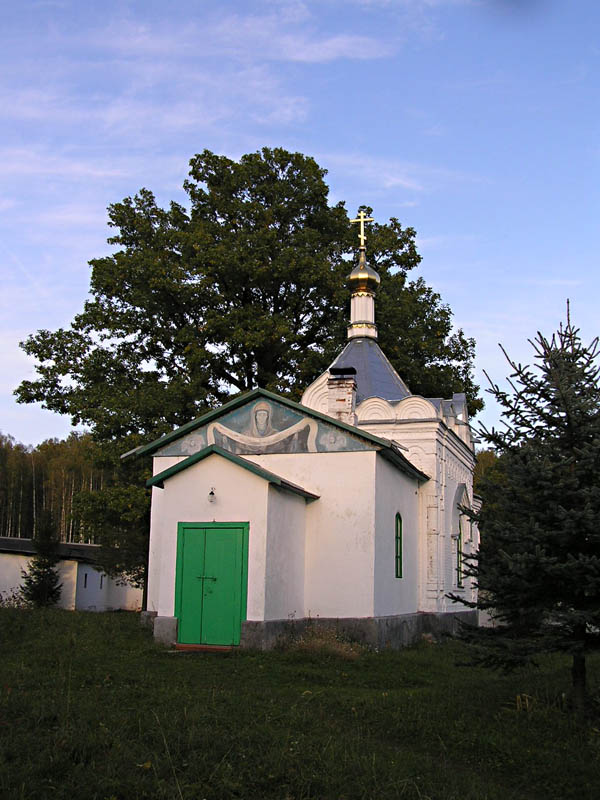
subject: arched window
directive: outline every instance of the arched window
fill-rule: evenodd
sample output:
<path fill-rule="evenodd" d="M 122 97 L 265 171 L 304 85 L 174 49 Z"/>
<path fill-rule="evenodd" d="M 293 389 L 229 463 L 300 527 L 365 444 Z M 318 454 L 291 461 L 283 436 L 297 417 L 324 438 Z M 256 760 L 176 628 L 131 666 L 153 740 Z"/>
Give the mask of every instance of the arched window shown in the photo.
<path fill-rule="evenodd" d="M 458 521 L 458 535 L 456 538 L 456 584 L 458 588 L 463 588 L 463 567 L 462 562 L 463 554 L 462 556 L 463 546 L 462 521 L 462 516 L 459 516 Z"/>
<path fill-rule="evenodd" d="M 402 530 L 402 520 L 401 515 L 397 512 L 395 519 L 395 578 L 403 578 L 403 553 Z"/>
<path fill-rule="evenodd" d="M 451 534 L 451 548 L 449 554 L 452 562 L 451 571 L 448 576 L 456 588 L 460 589 L 464 589 L 464 558 L 465 540 L 468 535 L 468 530 L 465 526 L 469 524 L 467 516 L 463 513 L 464 509 L 470 508 L 471 504 L 465 483 L 458 485 L 455 493 L 454 500 Z"/>

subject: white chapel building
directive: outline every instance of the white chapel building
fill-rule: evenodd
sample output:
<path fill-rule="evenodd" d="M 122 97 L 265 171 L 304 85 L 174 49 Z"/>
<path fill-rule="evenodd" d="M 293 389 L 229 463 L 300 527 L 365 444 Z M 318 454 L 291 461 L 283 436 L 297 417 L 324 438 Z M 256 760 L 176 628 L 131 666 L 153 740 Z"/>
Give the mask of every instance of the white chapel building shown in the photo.
<path fill-rule="evenodd" d="M 305 389 L 300 404 L 258 388 L 126 455 L 153 455 L 152 499 L 147 606 L 157 639 L 182 646 L 239 646 L 267 648 L 309 620 L 338 626 L 342 631 L 376 647 L 406 645 L 427 633 L 455 630 L 459 618 L 475 622 L 475 615 L 447 598 L 449 591 L 473 599 L 475 590 L 462 570 L 461 555 L 478 549 L 478 532 L 460 510 L 473 505 L 472 477 L 475 459 L 464 394 L 455 394 L 450 400 L 413 395 L 378 346 L 374 299 L 380 276 L 367 264 L 363 226 L 359 262 L 350 274 L 351 314 L 347 344 L 325 373 Z"/>

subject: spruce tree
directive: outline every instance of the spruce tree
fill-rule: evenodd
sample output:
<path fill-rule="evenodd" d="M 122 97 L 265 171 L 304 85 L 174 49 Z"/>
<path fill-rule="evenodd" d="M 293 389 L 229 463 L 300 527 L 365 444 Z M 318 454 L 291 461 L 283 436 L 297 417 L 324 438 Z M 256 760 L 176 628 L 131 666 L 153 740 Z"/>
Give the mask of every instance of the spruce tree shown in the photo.
<path fill-rule="evenodd" d="M 506 356 L 512 371 L 507 392 L 492 383 L 490 391 L 502 407 L 503 428 L 481 431 L 483 439 L 498 452 L 498 462 L 483 475 L 479 489 L 482 500 L 481 511 L 472 515 L 479 524 L 481 539 L 480 551 L 472 558 L 465 557 L 465 572 L 475 578 L 479 591 L 478 601 L 466 605 L 490 612 L 494 626 L 465 630 L 465 638 L 476 646 L 476 663 L 509 669 L 534 660 L 539 653 L 559 651 L 572 657 L 573 709 L 580 715 L 585 713 L 587 700 L 586 677 L 586 655 L 600 644 L 600 376 L 598 338 L 586 347 L 569 318 L 549 340 L 539 333 L 532 342 L 536 363 L 533 367 L 520 365 Z"/>
<path fill-rule="evenodd" d="M 43 607 L 55 605 L 59 601 L 62 587 L 57 569 L 59 558 L 57 552 L 58 540 L 54 523 L 50 512 L 45 510 L 41 513 L 34 539 L 36 553 L 30 562 L 27 571 L 22 570 L 23 583 L 20 588 L 21 596 L 29 603 L 37 607 Z"/>

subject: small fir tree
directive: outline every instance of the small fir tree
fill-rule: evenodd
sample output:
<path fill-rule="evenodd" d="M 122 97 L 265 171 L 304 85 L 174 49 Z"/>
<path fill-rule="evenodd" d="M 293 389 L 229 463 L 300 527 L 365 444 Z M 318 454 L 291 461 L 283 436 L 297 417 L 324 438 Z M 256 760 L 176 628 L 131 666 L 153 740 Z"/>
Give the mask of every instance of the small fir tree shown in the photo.
<path fill-rule="evenodd" d="M 59 558 L 57 554 L 58 539 L 56 535 L 55 526 L 50 512 L 45 510 L 41 513 L 38 523 L 38 528 L 34 538 L 36 553 L 30 563 L 27 571 L 22 570 L 23 583 L 20 588 L 21 596 L 29 603 L 37 607 L 43 607 L 55 605 L 59 601 L 62 587 L 57 569 Z"/>
<path fill-rule="evenodd" d="M 480 512 L 469 514 L 480 524 L 481 544 L 478 554 L 464 558 L 466 574 L 473 576 L 480 592 L 475 603 L 451 594 L 452 599 L 491 613 L 495 626 L 465 629 L 464 637 L 476 646 L 475 663 L 510 669 L 533 660 L 539 653 L 560 651 L 572 656 L 573 709 L 581 716 L 587 710 L 586 655 L 600 644 L 600 389 L 597 339 L 585 347 L 567 315 L 567 321 L 549 340 L 539 333 L 532 343 L 537 364 L 533 368 L 515 363 L 504 352 L 512 370 L 507 392 L 492 383 L 490 391 L 503 409 L 503 429 L 481 429 L 484 440 L 494 448 L 500 459 L 482 476 L 478 489 L 483 501 Z"/>

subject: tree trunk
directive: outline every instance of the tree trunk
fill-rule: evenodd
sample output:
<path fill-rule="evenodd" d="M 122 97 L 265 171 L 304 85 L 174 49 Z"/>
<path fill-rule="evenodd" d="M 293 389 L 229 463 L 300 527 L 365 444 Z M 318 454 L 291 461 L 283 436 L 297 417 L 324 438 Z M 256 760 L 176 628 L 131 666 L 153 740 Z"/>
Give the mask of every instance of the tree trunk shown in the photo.
<path fill-rule="evenodd" d="M 581 718 L 585 716 L 587 708 L 586 669 L 586 658 L 584 652 L 573 653 L 572 670 L 571 668 L 573 689 L 573 710 L 576 715 Z"/>
<path fill-rule="evenodd" d="M 18 506 L 17 529 L 17 537 L 23 537 L 22 528 L 22 514 L 23 492 L 23 473 L 22 468 L 19 471 L 19 475 L 20 479 L 19 484 L 19 497 Z"/>
<path fill-rule="evenodd" d="M 34 538 L 35 534 L 37 514 L 36 505 L 37 500 L 36 491 L 36 479 L 35 462 L 34 457 L 32 452 L 31 456 L 32 470 L 32 526 L 31 537 Z"/>

